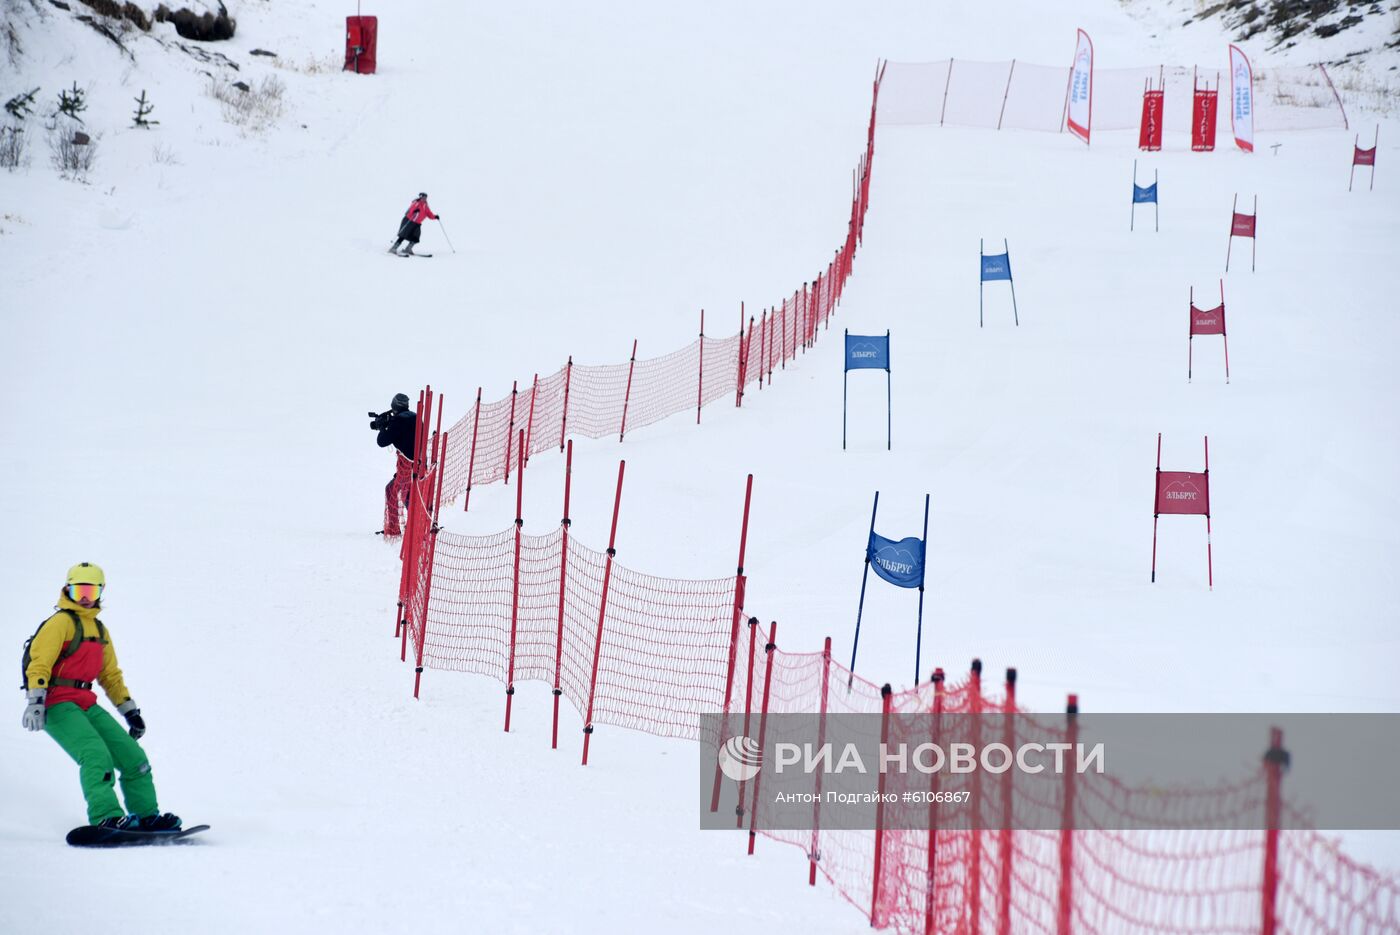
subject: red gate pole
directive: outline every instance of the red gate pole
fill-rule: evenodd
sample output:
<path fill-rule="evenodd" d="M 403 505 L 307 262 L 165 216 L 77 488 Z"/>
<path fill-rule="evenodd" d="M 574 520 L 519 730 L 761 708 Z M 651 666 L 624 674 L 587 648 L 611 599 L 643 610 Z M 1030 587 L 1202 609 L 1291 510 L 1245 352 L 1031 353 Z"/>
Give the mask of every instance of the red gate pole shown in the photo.
<path fill-rule="evenodd" d="M 472 439 L 470 449 L 466 488 L 464 499 L 464 512 L 468 511 L 474 465 L 481 404 L 482 389 L 479 385 L 474 413 Z"/>
<path fill-rule="evenodd" d="M 877 790 L 878 794 L 876 809 L 874 862 L 872 886 L 872 897 L 870 914 L 871 926 L 875 928 L 880 927 L 879 907 L 880 887 L 884 840 L 884 807 L 885 773 L 882 766 L 879 774 Z M 881 687 L 882 703 L 881 749 L 882 755 L 888 740 L 889 724 L 892 702 L 892 687 L 887 683 Z"/>
<path fill-rule="evenodd" d="M 1012 827 L 1014 813 L 1013 806 L 1013 787 L 1014 769 L 1007 769 L 1002 775 L 1002 826 L 999 832 L 1000 870 L 998 924 L 998 935 L 1011 935 L 1011 893 L 1013 878 L 1014 845 Z M 1003 742 L 1010 751 L 1016 751 L 1014 716 L 1016 712 L 1015 691 L 1017 672 L 1016 668 L 1007 668 L 1006 673 L 1005 697 L 1003 708 Z"/>
<path fill-rule="evenodd" d="M 593 714 L 602 638 L 606 613 L 608 592 L 615 551 L 615 539 L 625 467 L 625 461 L 620 461 L 613 514 L 601 593 L 599 617 L 592 664 L 588 699 L 585 718 L 582 765 L 587 766 L 590 742 L 593 729 Z"/>
<path fill-rule="evenodd" d="M 507 675 L 505 724 L 504 731 L 509 732 L 512 703 L 515 690 L 513 680 L 516 651 L 519 595 L 521 543 L 523 530 L 522 508 L 523 500 L 523 472 L 525 465 L 525 430 L 519 430 L 519 437 L 517 476 L 517 504 L 515 524 L 514 558 L 511 622 Z"/>
<path fill-rule="evenodd" d="M 721 725 L 719 741 L 723 743 L 723 733 L 727 724 L 733 680 L 738 633 L 745 598 L 746 580 L 744 573 L 744 566 L 753 477 L 750 473 L 747 477 L 736 575 L 732 619 L 731 643 L 727 668 L 725 696 L 723 711 L 725 721 Z M 720 793 L 720 767 L 717 759 L 712 790 L 711 812 L 717 811 Z"/>
<path fill-rule="evenodd" d="M 1204 436 L 1205 464 L 1204 471 L 1207 489 L 1207 508 L 1206 512 L 1207 534 L 1208 571 L 1208 588 L 1213 591 L 1213 566 L 1211 550 L 1211 523 L 1209 493 L 1209 469 L 1208 436 Z"/>
<path fill-rule="evenodd" d="M 560 699 L 562 692 L 560 685 L 560 677 L 562 661 L 562 648 L 568 537 L 570 525 L 569 510 L 571 479 L 572 440 L 567 444 L 563 517 L 561 524 L 560 577 L 556 640 L 556 653 L 553 690 L 553 723 L 551 749 L 557 749 L 559 710 Z"/>
<path fill-rule="evenodd" d="M 1278 851 L 1281 820 L 1281 780 L 1283 770 L 1289 766 L 1290 754 L 1282 747 L 1282 731 L 1278 728 L 1270 728 L 1270 745 L 1264 756 L 1266 779 L 1264 867 L 1261 897 L 1262 922 L 1260 935 L 1275 935 L 1277 928 Z"/>
<path fill-rule="evenodd" d="M 752 699 L 755 668 L 756 633 L 759 621 L 756 617 L 749 617 L 748 624 L 750 634 L 748 656 L 748 664 L 746 680 L 743 736 L 749 736 L 750 722 L 752 711 Z M 736 807 L 736 829 L 742 828 L 744 811 L 745 782 L 741 780 L 738 784 L 738 803 Z"/>
<path fill-rule="evenodd" d="M 1227 257 L 1226 272 L 1228 273 L 1234 234 L 1234 218 L 1237 211 L 1237 201 L 1238 195 L 1236 193 L 1232 202 L 1232 208 L 1231 231 L 1229 239 L 1227 243 Z"/>
<path fill-rule="evenodd" d="M 637 340 L 635 338 L 629 363 L 628 375 L 624 399 L 624 403 L 619 434 L 619 441 L 622 442 L 625 436 L 625 430 L 627 413 L 630 400 L 630 392 L 635 364 L 637 344 Z"/>
<path fill-rule="evenodd" d="M 1254 197 L 1253 220 L 1253 234 L 1251 237 L 1251 272 L 1255 271 L 1255 262 L 1257 255 L 1257 193 Z"/>
<path fill-rule="evenodd" d="M 936 802 L 938 790 L 938 771 L 933 771 L 930 776 L 930 797 L 928 811 L 928 831 L 924 935 L 934 935 L 934 930 L 937 857 L 937 833 L 938 811 Z M 930 742 L 937 745 L 941 736 L 941 719 L 945 703 L 944 672 L 941 667 L 935 669 L 931 679 L 934 684 L 934 703 Z"/>
<path fill-rule="evenodd" d="M 1157 542 L 1157 533 L 1159 513 L 1159 506 L 1158 499 L 1160 487 L 1160 463 L 1161 435 L 1159 431 L 1157 443 L 1157 462 L 1154 480 L 1154 517 L 1152 551 L 1152 562 L 1151 581 L 1155 584 L 1155 562 Z"/>
<path fill-rule="evenodd" d="M 818 863 L 821 859 L 820 844 L 820 811 L 822 770 L 818 769 L 813 771 L 815 784 L 813 806 L 813 826 L 809 854 L 809 885 L 815 887 Z M 831 639 L 828 635 L 825 640 L 822 656 L 822 671 L 817 746 L 818 750 L 822 749 L 825 743 L 829 690 L 831 653 Z"/>
<path fill-rule="evenodd" d="M 760 363 L 758 386 L 760 391 L 762 390 L 767 366 L 767 310 L 765 307 L 761 312 L 759 329 L 760 335 Z"/>
<path fill-rule="evenodd" d="M 533 379 L 527 422 L 522 451 L 523 455 L 522 463 L 527 462 L 530 456 L 531 449 L 533 422 L 538 385 L 538 374 L 536 373 Z"/>
<path fill-rule="evenodd" d="M 1193 360 L 1194 316 L 1195 312 L 1194 301 L 1194 285 L 1189 288 L 1189 293 L 1188 348 L 1188 383 L 1191 383 L 1193 364 Z M 1222 281 L 1222 294 L 1223 292 L 1223 279 Z"/>
<path fill-rule="evenodd" d="M 765 647 L 766 659 L 765 676 L 760 718 L 758 745 L 761 752 L 764 748 L 766 733 L 766 722 L 768 713 L 774 657 L 776 646 L 776 632 L 777 622 L 773 621 L 770 625 L 769 637 Z M 747 854 L 754 854 L 761 773 L 754 776 Z"/>
<path fill-rule="evenodd" d="M 1225 317 L 1224 301 L 1223 294 L 1223 278 L 1220 281 L 1220 304 L 1222 319 L 1222 337 L 1224 348 L 1225 371 L 1226 375 L 1226 383 L 1229 384 L 1229 371 L 1228 348 L 1227 323 Z"/>
<path fill-rule="evenodd" d="M 428 545 L 428 569 L 425 577 L 424 592 L 422 602 L 422 628 L 420 635 L 415 668 L 414 698 L 418 699 L 423 669 L 423 659 L 426 642 L 426 633 L 429 603 L 437 537 L 440 528 L 438 520 L 440 515 L 441 489 L 443 477 L 443 472 L 439 469 L 436 476 L 436 492 L 434 496 L 434 509 Z M 445 451 L 446 434 L 442 436 Z"/>
<path fill-rule="evenodd" d="M 1073 862 L 1075 807 L 1075 771 L 1067 769 L 1063 773 L 1063 788 L 1059 851 L 1059 883 L 1058 892 L 1057 935 L 1072 935 L 1073 877 Z M 1066 741 L 1072 750 L 1077 747 L 1078 729 L 1077 716 L 1079 708 L 1077 694 L 1068 694 L 1066 709 Z"/>
<path fill-rule="evenodd" d="M 701 423 L 701 407 L 703 399 L 703 365 L 704 343 L 704 311 L 702 308 L 700 318 L 699 347 L 699 358 L 697 396 L 697 425 Z"/>
<path fill-rule="evenodd" d="M 513 381 L 511 400 L 511 409 L 507 432 L 507 443 L 505 451 L 504 482 L 509 484 L 512 448 L 515 434 L 515 415 L 518 390 L 518 381 Z"/>
<path fill-rule="evenodd" d="M 572 356 L 570 355 L 566 364 L 566 378 L 561 425 L 560 450 L 563 451 L 565 447 L 565 438 L 571 381 L 572 363 Z"/>
<path fill-rule="evenodd" d="M 970 892 L 967 902 L 970 908 L 970 932 L 974 935 L 980 934 L 981 914 L 981 899 L 982 829 L 980 771 L 973 773 L 971 782 L 970 865 L 967 883 Z M 975 658 L 972 662 L 970 681 L 972 719 L 970 725 L 973 749 L 980 749 L 981 725 L 980 721 L 983 699 L 981 684 L 982 661 Z"/>

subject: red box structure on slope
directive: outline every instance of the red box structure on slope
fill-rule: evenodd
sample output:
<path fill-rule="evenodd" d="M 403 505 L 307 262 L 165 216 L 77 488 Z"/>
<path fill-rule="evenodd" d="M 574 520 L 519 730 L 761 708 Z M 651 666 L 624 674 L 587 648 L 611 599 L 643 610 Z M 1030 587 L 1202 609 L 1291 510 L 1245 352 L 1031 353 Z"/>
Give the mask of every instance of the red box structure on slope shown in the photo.
<path fill-rule="evenodd" d="M 376 72 L 377 56 L 377 16 L 348 16 L 346 20 L 346 42 L 344 70 L 349 70 L 361 74 L 372 74 Z"/>

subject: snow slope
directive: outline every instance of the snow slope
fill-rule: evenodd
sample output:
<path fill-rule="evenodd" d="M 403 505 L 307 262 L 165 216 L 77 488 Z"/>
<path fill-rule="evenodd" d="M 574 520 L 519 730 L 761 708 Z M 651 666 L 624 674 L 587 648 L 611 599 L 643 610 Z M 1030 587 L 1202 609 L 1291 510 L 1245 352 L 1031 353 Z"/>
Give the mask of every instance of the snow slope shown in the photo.
<path fill-rule="evenodd" d="M 215 826 L 201 849 L 73 854 L 59 839 L 82 815 L 71 765 L 49 740 L 0 730 L 0 930 L 91 922 L 93 905 L 132 905 L 110 931 L 771 930 L 858 931 L 862 917 L 827 890 L 806 891 L 804 862 L 771 846 L 743 861 L 740 838 L 694 832 L 693 752 L 687 745 L 600 730 L 587 769 L 577 767 L 577 723 L 548 751 L 548 691 L 523 686 L 510 735 L 499 730 L 504 698 L 496 682 L 428 671 L 419 703 L 391 638 L 397 553 L 374 540 L 390 460 L 370 444 L 361 413 L 431 381 L 455 420 L 482 384 L 489 398 L 562 363 L 660 355 L 693 339 L 701 306 L 719 323 L 776 300 L 821 268 L 844 234 L 850 169 L 861 149 L 876 58 L 1068 61 L 1077 25 L 1094 35 L 1100 67 L 1217 57 L 1224 39 L 1145 33 L 1117 4 L 996 1 L 953 11 L 899 3 L 860 13 L 840 4 L 421 5 L 381 12 L 380 75 L 307 74 L 306 61 L 335 55 L 345 8 L 320 2 L 238 4 L 239 35 L 222 49 L 253 83 L 273 74 L 286 84 L 284 117 L 264 136 L 227 126 L 193 59 L 138 37 L 134 64 L 90 31 L 57 23 L 30 35 L 27 61 L 0 88 L 94 83 L 88 123 L 106 134 L 88 185 L 59 180 L 38 151 L 28 172 L 0 175 L 0 312 L 6 337 L 0 389 L 12 412 L 0 450 L 0 517 L 12 540 L 0 569 L 0 613 L 19 648 L 75 560 L 103 563 L 111 582 L 105 615 L 144 713 L 163 806 Z M 1167 152 L 1139 163 L 1162 172 L 1163 232 L 1125 231 L 1134 137 L 1108 134 L 1087 151 L 1062 135 L 919 129 L 880 132 L 865 244 L 835 327 L 894 332 L 894 453 L 879 442 L 883 381 L 852 379 L 852 450 L 839 451 L 840 345 L 834 332 L 741 410 L 714 405 L 698 429 L 684 415 L 615 442 L 576 445 L 572 532 L 601 547 L 618 457 L 628 458 L 618 560 L 657 575 L 708 577 L 732 572 L 744 474 L 757 475 L 747 569 L 752 612 L 782 621 L 784 648 L 848 647 L 870 497 L 879 488 L 886 536 L 916 532 L 922 493 L 934 494 L 923 667 L 1020 666 L 1019 698 L 1053 711 L 1075 690 L 1088 710 L 1395 711 L 1397 531 L 1395 400 L 1397 190 L 1386 182 L 1396 132 L 1386 123 L 1376 191 L 1345 193 L 1349 132 L 1260 139 L 1260 154 Z M 1197 341 L 1195 383 L 1184 383 L 1186 288 L 1210 294 L 1221 272 L 1230 196 L 1260 194 L 1260 270 L 1228 276 L 1233 384 L 1221 384 L 1217 347 Z M 1165 467 L 1198 468 L 1202 433 L 1212 438 L 1216 590 L 1206 591 L 1199 520 L 1162 521 L 1157 585 L 1148 585 L 1150 471 L 1159 430 Z M 871 585 L 859 671 L 901 685 L 911 682 L 913 596 Z M 986 329 L 975 326 L 977 238 L 1011 241 L 1022 326 L 990 291 Z M 409 198 L 425 188 L 445 220 L 424 230 L 433 260 L 404 263 L 382 253 Z M 561 458 L 531 462 L 524 517 L 536 533 L 560 517 Z M 495 532 L 513 518 L 512 491 L 482 488 L 452 529 Z M 1397 835 L 1348 836 L 1355 853 L 1400 867 Z M 120 129 L 143 87 L 163 123 L 152 131 Z M 72 868 L 92 872 L 83 901 L 68 896 Z M 272 48 L 300 71 L 247 55 Z"/>

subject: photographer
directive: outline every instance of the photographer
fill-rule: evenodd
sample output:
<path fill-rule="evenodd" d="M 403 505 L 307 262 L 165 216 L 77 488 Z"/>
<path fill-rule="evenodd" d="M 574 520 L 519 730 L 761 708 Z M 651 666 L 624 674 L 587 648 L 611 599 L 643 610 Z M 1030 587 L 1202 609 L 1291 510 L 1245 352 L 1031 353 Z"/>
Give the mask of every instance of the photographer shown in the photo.
<path fill-rule="evenodd" d="M 387 538 L 400 536 L 400 506 L 406 502 L 408 497 L 416 434 L 416 413 L 409 408 L 409 397 L 401 392 L 393 397 L 390 410 L 382 413 L 368 413 L 371 417 L 370 428 L 377 431 L 377 445 L 382 448 L 392 445 L 398 453 L 395 475 L 385 487 L 385 517 L 383 533 Z"/>

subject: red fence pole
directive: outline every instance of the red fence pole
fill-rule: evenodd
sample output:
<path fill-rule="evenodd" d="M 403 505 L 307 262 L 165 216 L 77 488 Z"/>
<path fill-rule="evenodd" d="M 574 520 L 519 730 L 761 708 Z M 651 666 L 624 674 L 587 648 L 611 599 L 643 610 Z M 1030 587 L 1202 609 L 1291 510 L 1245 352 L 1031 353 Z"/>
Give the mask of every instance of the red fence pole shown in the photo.
<path fill-rule="evenodd" d="M 440 527 L 438 523 L 443 475 L 440 464 L 437 469 L 432 525 L 429 530 L 431 537 L 428 544 L 428 566 L 424 581 L 424 591 L 422 601 L 422 624 L 415 668 L 414 698 L 418 699 L 423 669 L 423 659 L 426 642 L 426 630 L 437 537 Z M 447 436 L 442 434 L 444 450 Z"/>
<path fill-rule="evenodd" d="M 782 343 L 779 353 L 779 369 L 784 371 L 787 355 L 786 313 L 789 302 L 785 299 L 780 306 L 780 327 Z"/>
<path fill-rule="evenodd" d="M 760 365 L 758 385 L 761 392 L 763 387 L 764 379 L 768 361 L 767 354 L 767 308 L 762 311 L 760 318 Z"/>
<path fill-rule="evenodd" d="M 595 640 L 588 699 L 585 718 L 582 765 L 587 766 L 590 742 L 593 729 L 593 714 L 600 655 L 607 604 L 607 599 L 615 550 L 615 539 L 625 467 L 625 461 L 620 461 L 613 514 L 601 593 L 599 617 Z"/>
<path fill-rule="evenodd" d="M 938 790 L 938 771 L 932 771 L 930 778 L 930 799 L 928 811 L 928 831 L 924 934 L 934 935 L 937 857 L 937 830 L 938 808 L 936 802 Z M 941 736 L 941 722 L 945 701 L 944 672 L 942 668 L 936 668 L 931 679 L 934 684 L 934 705 L 930 741 L 937 746 Z"/>
<path fill-rule="evenodd" d="M 969 930 L 973 935 L 979 935 L 981 919 L 981 866 L 982 862 L 981 797 L 980 771 L 975 771 L 971 779 L 970 864 L 967 880 L 968 896 L 967 902 L 970 911 Z M 980 717 L 983 699 L 981 684 L 982 663 L 980 659 L 973 659 L 970 678 L 970 710 L 974 716 L 970 721 L 971 742 L 974 749 L 981 749 L 981 730 Z"/>
<path fill-rule="evenodd" d="M 563 409 L 561 420 L 560 450 L 563 451 L 565 447 L 565 438 L 571 381 L 572 361 L 572 356 L 570 355 L 566 364 L 566 379 L 563 404 Z"/>
<path fill-rule="evenodd" d="M 820 844 L 820 811 L 822 770 L 816 768 L 814 775 L 813 826 L 809 851 L 809 885 L 815 887 L 818 863 L 821 859 Z M 831 652 L 831 639 L 828 635 L 825 640 L 822 658 L 822 672 L 818 729 L 817 749 L 821 750 L 825 744 L 826 724 L 828 707 Z"/>
<path fill-rule="evenodd" d="M 1289 765 L 1290 757 L 1282 745 L 1282 731 L 1278 728 L 1270 728 L 1270 746 L 1264 756 L 1266 777 L 1265 828 L 1265 843 L 1263 877 L 1261 897 L 1262 922 L 1261 935 L 1276 935 L 1277 926 L 1278 849 L 1281 820 L 1281 784 L 1282 772 Z"/>
<path fill-rule="evenodd" d="M 1002 826 L 999 832 L 1000 867 L 998 923 L 998 935 L 1011 935 L 1011 891 L 1013 880 L 1014 845 L 1012 827 L 1014 814 L 1013 803 L 1013 785 L 1014 769 L 1008 769 L 1002 775 Z M 1005 698 L 1003 708 L 1003 742 L 1009 751 L 1016 751 L 1014 716 L 1016 712 L 1015 691 L 1017 672 L 1016 668 L 1008 668 L 1006 672 Z"/>
<path fill-rule="evenodd" d="M 698 384 L 697 391 L 697 425 L 701 423 L 701 407 L 703 399 L 703 364 L 704 342 L 704 311 L 702 308 L 700 316 Z"/>
<path fill-rule="evenodd" d="M 802 340 L 801 342 L 804 355 L 809 331 L 808 322 L 810 317 L 813 313 L 813 307 L 814 303 L 809 299 L 808 284 L 804 282 L 802 292 Z M 814 294 L 811 298 L 815 298 Z"/>
<path fill-rule="evenodd" d="M 420 391 L 417 411 L 421 416 L 415 420 L 414 458 L 410 467 L 409 504 L 400 551 L 401 568 L 400 601 L 401 626 L 395 632 L 401 639 L 401 661 L 406 661 L 407 639 L 407 617 L 402 608 L 406 605 L 411 577 L 410 572 L 416 539 L 415 515 L 412 506 L 416 492 L 423 442 L 424 426 L 426 422 L 431 391 L 428 387 Z"/>
<path fill-rule="evenodd" d="M 514 559 L 511 622 L 507 675 L 505 724 L 504 731 L 509 732 L 512 703 L 515 690 L 513 680 L 516 651 L 519 595 L 521 542 L 523 530 L 522 506 L 523 502 L 523 472 L 525 465 L 525 431 L 520 429 L 517 474 L 517 505 L 515 523 Z"/>
<path fill-rule="evenodd" d="M 756 634 L 759 621 L 756 617 L 749 617 L 748 624 L 750 634 L 748 656 L 748 664 L 746 680 L 743 736 L 749 736 L 755 666 Z M 738 784 L 738 803 L 736 807 L 736 828 L 742 828 L 744 809 L 745 782 L 741 780 Z"/>
<path fill-rule="evenodd" d="M 507 434 L 507 443 L 505 451 L 504 482 L 509 484 L 511 457 L 515 433 L 515 416 L 518 391 L 518 381 L 513 381 L 511 400 L 511 408 Z"/>
<path fill-rule="evenodd" d="M 619 434 L 619 442 L 623 441 L 625 434 L 626 421 L 628 408 L 630 400 L 630 392 L 635 364 L 637 344 L 637 340 L 635 338 L 629 363 L 629 367 Z"/>
<path fill-rule="evenodd" d="M 1073 871 L 1075 804 L 1075 770 L 1065 769 L 1063 775 L 1062 812 L 1059 845 L 1059 878 L 1057 924 L 1057 935 L 1072 935 Z M 1073 750 L 1077 744 L 1078 730 L 1077 716 L 1079 708 L 1077 694 L 1069 694 L 1066 707 L 1066 741 Z"/>
<path fill-rule="evenodd" d="M 536 373 L 533 379 L 527 422 L 523 446 L 523 461 L 528 461 L 532 448 L 532 437 L 533 421 L 538 385 L 538 374 Z"/>
<path fill-rule="evenodd" d="M 776 632 L 777 622 L 773 621 L 770 625 L 769 639 L 765 646 L 766 660 L 765 676 L 761 710 L 758 745 L 761 752 L 764 748 L 766 737 L 766 722 L 771 688 L 774 654 L 776 647 Z M 748 841 L 748 855 L 754 854 L 761 776 L 761 772 L 754 777 Z"/>
<path fill-rule="evenodd" d="M 557 749 L 559 711 L 561 693 L 560 680 L 562 660 L 562 650 L 568 537 L 570 525 L 569 510 L 571 479 L 572 440 L 567 445 L 563 517 L 561 525 L 560 579 L 556 639 L 556 653 L 553 690 L 553 724 L 551 749 Z"/>
<path fill-rule="evenodd" d="M 872 927 L 880 928 L 879 903 L 884 841 L 884 809 L 885 773 L 882 767 L 879 774 L 877 790 L 879 795 L 876 808 L 874 861 L 870 918 Z M 889 721 L 892 702 L 892 687 L 887 683 L 881 688 L 882 706 L 881 749 L 884 750 L 888 741 Z"/>
<path fill-rule="evenodd" d="M 723 735 L 727 720 L 729 710 L 736 656 L 738 631 L 743 609 L 746 586 L 746 579 L 744 573 L 744 564 L 753 478 L 750 473 L 747 478 L 735 583 L 730 650 L 728 659 L 723 713 L 725 720 L 721 725 L 719 741 L 722 745 L 724 739 Z M 720 767 L 717 759 L 712 789 L 711 812 L 717 811 L 720 793 Z"/>
<path fill-rule="evenodd" d="M 464 499 L 464 513 L 468 510 L 471 490 L 478 431 L 481 403 L 482 389 L 479 385 L 474 412 L 472 439 L 470 449 L 466 488 Z"/>
<path fill-rule="evenodd" d="M 739 341 L 736 359 L 736 407 L 741 407 L 743 398 L 746 378 L 748 353 L 752 335 L 752 318 L 749 319 L 749 335 L 747 341 L 744 334 L 744 320 L 743 315 L 744 303 L 741 301 L 741 326 L 739 332 Z"/>

